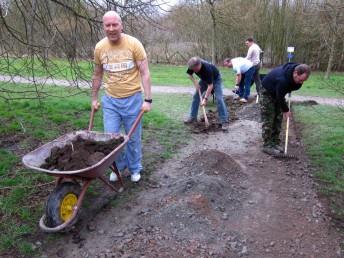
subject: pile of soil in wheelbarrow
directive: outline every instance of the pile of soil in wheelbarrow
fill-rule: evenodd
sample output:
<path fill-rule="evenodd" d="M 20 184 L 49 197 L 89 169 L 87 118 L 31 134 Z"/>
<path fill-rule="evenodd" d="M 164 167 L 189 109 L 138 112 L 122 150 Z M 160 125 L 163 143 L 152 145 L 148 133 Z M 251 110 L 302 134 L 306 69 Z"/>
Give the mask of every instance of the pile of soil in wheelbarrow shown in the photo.
<path fill-rule="evenodd" d="M 68 144 L 61 148 L 57 147 L 52 148 L 50 157 L 46 158 L 45 163 L 40 167 L 45 169 L 52 170 L 66 171 L 77 170 L 92 166 L 97 163 L 107 155 L 115 149 L 124 141 L 123 136 L 117 139 L 113 139 L 106 141 L 100 141 L 88 140 L 84 139 L 79 136 L 70 144 Z"/>
<path fill-rule="evenodd" d="M 238 114 L 242 109 L 249 105 L 252 106 L 252 115 L 255 116 L 258 111 L 259 113 L 259 108 L 257 104 L 253 104 L 255 101 L 255 97 L 251 97 L 248 99 L 248 103 L 241 103 L 238 99 L 234 99 L 233 96 L 226 96 L 224 99 L 228 112 L 229 112 L 230 122 L 233 122 L 241 118 Z M 203 115 L 201 117 L 198 121 L 190 125 L 191 131 L 194 133 L 203 133 L 221 131 L 221 125 L 219 122 L 219 118 L 218 113 L 216 108 L 215 110 L 209 109 L 207 112 L 207 116 L 209 123 L 209 127 L 207 128 L 205 127 L 205 123 Z"/>

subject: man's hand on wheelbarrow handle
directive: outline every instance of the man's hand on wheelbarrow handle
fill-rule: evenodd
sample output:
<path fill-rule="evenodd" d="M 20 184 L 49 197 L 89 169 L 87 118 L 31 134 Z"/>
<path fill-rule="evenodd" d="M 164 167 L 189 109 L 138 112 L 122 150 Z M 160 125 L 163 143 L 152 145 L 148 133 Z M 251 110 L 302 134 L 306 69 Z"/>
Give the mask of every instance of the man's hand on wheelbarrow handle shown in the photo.
<path fill-rule="evenodd" d="M 100 106 L 100 102 L 99 104 L 98 100 L 92 100 L 91 107 L 94 111 L 98 111 L 98 110 Z"/>
<path fill-rule="evenodd" d="M 152 106 L 152 99 L 145 99 L 142 105 L 141 110 L 145 112 L 149 112 L 151 110 Z"/>

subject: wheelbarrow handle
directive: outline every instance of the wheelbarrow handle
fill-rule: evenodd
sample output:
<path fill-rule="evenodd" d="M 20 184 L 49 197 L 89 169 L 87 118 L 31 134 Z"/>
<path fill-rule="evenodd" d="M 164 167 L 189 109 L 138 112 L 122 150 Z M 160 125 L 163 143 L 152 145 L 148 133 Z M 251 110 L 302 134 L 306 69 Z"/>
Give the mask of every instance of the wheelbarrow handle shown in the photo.
<path fill-rule="evenodd" d="M 145 112 L 144 110 L 141 110 L 133 125 L 128 133 L 128 137 L 130 138 L 132 134 L 133 134 L 141 120 Z M 91 131 L 93 127 L 95 111 L 95 110 L 92 106 L 92 109 L 90 115 L 90 120 L 89 122 L 88 131 Z"/>
<path fill-rule="evenodd" d="M 127 135 L 129 139 L 135 131 L 141 120 L 145 112 L 144 110 L 141 110 L 134 123 L 128 133 Z"/>
<path fill-rule="evenodd" d="M 88 131 L 91 131 L 93 127 L 94 121 L 95 110 L 93 106 L 92 107 L 90 115 L 90 119 L 89 122 Z"/>

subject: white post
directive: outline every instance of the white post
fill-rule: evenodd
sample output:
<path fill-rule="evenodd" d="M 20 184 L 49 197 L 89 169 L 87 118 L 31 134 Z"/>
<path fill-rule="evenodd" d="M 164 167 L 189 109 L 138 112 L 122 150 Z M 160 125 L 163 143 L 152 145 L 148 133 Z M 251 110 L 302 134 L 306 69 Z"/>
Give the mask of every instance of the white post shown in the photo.
<path fill-rule="evenodd" d="M 1 9 L 2 13 L 3 11 L 2 16 L 5 17 L 7 16 L 10 3 L 10 0 L 0 0 L 0 7 L 2 10 Z"/>

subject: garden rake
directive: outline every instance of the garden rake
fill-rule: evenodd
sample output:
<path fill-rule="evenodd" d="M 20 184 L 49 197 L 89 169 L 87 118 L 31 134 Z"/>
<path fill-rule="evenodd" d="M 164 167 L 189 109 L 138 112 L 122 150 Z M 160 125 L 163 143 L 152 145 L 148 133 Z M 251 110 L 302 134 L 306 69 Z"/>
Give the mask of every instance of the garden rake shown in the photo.
<path fill-rule="evenodd" d="M 297 156 L 295 155 L 289 154 L 287 153 L 288 147 L 289 129 L 290 119 L 288 115 L 286 123 L 286 127 L 285 142 L 284 153 L 276 154 L 272 155 L 277 158 L 293 159 L 297 159 Z M 290 111 L 291 103 L 291 93 L 289 93 L 288 106 Z"/>

